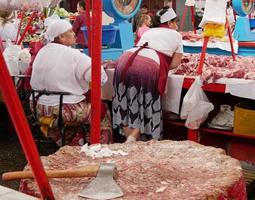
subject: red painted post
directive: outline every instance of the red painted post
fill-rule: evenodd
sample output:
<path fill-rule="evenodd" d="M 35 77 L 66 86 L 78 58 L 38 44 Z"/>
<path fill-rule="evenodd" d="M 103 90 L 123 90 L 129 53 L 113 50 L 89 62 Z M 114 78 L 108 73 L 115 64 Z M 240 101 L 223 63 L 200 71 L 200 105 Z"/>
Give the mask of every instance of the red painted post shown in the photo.
<path fill-rule="evenodd" d="M 207 45 L 209 40 L 209 37 L 204 37 L 203 48 L 202 46 L 202 51 L 199 64 L 197 72 L 200 76 L 201 75 L 203 70 L 203 66 L 206 54 Z"/>
<path fill-rule="evenodd" d="M 195 20 L 195 10 L 194 6 L 190 6 L 191 15 L 192 19 L 192 23 L 194 34 L 196 34 Z"/>
<path fill-rule="evenodd" d="M 20 142 L 24 152 L 33 172 L 34 176 L 39 188 L 41 194 L 41 198 L 44 199 L 54 200 L 54 196 L 50 186 L 47 178 L 36 146 L 29 126 L 25 117 L 25 115 L 12 80 L 10 76 L 2 53 L 0 53 L 0 90 L 1 90 L 6 103 L 7 108 L 10 115 L 13 123 L 15 127 Z"/>
<path fill-rule="evenodd" d="M 188 140 L 193 141 L 199 143 L 199 131 L 198 130 L 194 130 L 188 129 Z"/>
<path fill-rule="evenodd" d="M 92 35 L 92 92 L 92 112 L 91 133 L 91 144 L 100 143 L 100 135 L 101 103 L 101 61 L 102 29 L 102 1 L 100 0 L 101 1 L 95 0 L 97 1 L 92 1 L 92 32 L 91 37 Z"/>
<path fill-rule="evenodd" d="M 24 17 L 24 13 L 25 12 L 21 11 L 21 15 L 18 29 L 15 41 L 15 44 L 17 44 L 19 37 L 22 25 Z"/>
<path fill-rule="evenodd" d="M 33 12 L 30 19 L 29 19 L 28 23 L 25 28 L 25 29 L 20 38 L 21 39 L 19 39 L 17 44 L 20 45 L 22 42 L 25 36 L 28 31 L 30 26 L 32 23 L 34 19 L 37 15 L 37 13 L 35 12 Z"/>
<path fill-rule="evenodd" d="M 183 29 L 185 21 L 188 8 L 186 5 L 184 8 L 181 24 L 180 27 L 180 31 L 183 31 Z"/>
<path fill-rule="evenodd" d="M 231 51 L 233 60 L 236 61 L 236 56 L 235 55 L 233 42 L 232 33 L 228 19 L 229 18 L 226 18 L 226 22 L 228 33 L 228 35 L 231 47 Z"/>

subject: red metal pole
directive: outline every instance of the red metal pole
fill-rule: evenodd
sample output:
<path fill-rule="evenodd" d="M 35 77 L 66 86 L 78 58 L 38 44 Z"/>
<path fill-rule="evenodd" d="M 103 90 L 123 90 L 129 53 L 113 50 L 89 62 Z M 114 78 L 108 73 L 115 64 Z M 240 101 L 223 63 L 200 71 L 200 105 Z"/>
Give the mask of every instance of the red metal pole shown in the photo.
<path fill-rule="evenodd" d="M 180 31 L 183 31 L 183 29 L 185 21 L 188 8 L 186 5 L 184 8 L 184 10 L 181 23 L 180 27 Z"/>
<path fill-rule="evenodd" d="M 19 25 L 16 37 L 15 42 L 16 45 L 18 41 L 18 40 L 22 25 L 24 17 L 24 13 L 25 12 L 21 11 L 21 16 Z"/>
<path fill-rule="evenodd" d="M 101 1 L 95 0 L 97 1 L 92 1 L 92 47 L 93 45 L 92 52 L 92 92 L 92 112 L 91 133 L 91 144 L 100 143 L 100 137 L 101 105 L 101 61 L 102 29 L 102 1 L 100 0 Z"/>
<path fill-rule="evenodd" d="M 20 38 L 17 44 L 20 45 L 24 38 L 29 29 L 29 28 L 37 14 L 36 12 L 33 12 L 29 21 L 28 22 L 28 23 L 25 28 L 25 29 Z"/>
<path fill-rule="evenodd" d="M 203 48 L 202 46 L 202 51 L 199 64 L 197 72 L 200 76 L 201 75 L 203 70 L 203 66 L 206 54 L 207 45 L 209 40 L 209 37 L 204 37 Z"/>
<path fill-rule="evenodd" d="M 86 21 L 88 36 L 87 40 L 88 44 L 88 53 L 90 57 L 91 55 L 92 48 L 91 43 L 91 15 L 90 17 L 91 4 L 90 0 L 85 0 L 86 8 Z"/>
<path fill-rule="evenodd" d="M 232 33 L 228 19 L 227 17 L 226 19 L 226 23 L 228 31 L 228 35 L 231 47 L 231 51 L 233 60 L 236 61 L 236 56 L 235 55 L 233 42 Z"/>
<path fill-rule="evenodd" d="M 195 20 L 195 11 L 194 6 L 191 6 L 190 8 L 192 19 L 192 23 L 194 34 L 196 34 Z"/>
<path fill-rule="evenodd" d="M 199 131 L 198 130 L 194 130 L 188 129 L 188 140 L 193 141 L 199 143 Z"/>
<path fill-rule="evenodd" d="M 2 53 L 0 53 L 0 88 L 6 103 L 7 108 L 18 135 L 19 140 L 22 146 L 24 152 L 33 172 L 34 176 L 39 188 L 41 194 L 41 198 L 44 199 L 54 200 L 54 196 L 50 186 L 47 178 L 41 161 L 39 155 L 38 151 L 33 139 L 31 131 L 28 124 L 23 110 L 16 91 L 12 80 L 10 76 L 4 59 Z"/>

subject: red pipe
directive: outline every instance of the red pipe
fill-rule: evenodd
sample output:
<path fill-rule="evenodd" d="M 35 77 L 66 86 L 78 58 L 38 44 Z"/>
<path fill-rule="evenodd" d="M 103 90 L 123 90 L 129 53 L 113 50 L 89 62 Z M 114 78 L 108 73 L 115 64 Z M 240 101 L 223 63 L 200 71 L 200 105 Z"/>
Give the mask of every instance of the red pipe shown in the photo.
<path fill-rule="evenodd" d="M 190 8 L 192 19 L 192 23 L 194 34 L 196 34 L 195 20 L 195 11 L 194 6 L 191 6 Z"/>
<path fill-rule="evenodd" d="M 202 46 L 202 51 L 199 64 L 197 72 L 200 76 L 201 75 L 203 70 L 203 66 L 206 54 L 207 45 L 209 40 L 209 37 L 204 37 L 203 48 Z"/>
<path fill-rule="evenodd" d="M 91 138 L 91 144 L 100 143 L 100 135 L 101 103 L 101 56 L 102 34 L 102 1 L 92 1 L 92 46 L 97 48 L 92 48 L 92 102 L 92 107 Z"/>
<path fill-rule="evenodd" d="M 17 44 L 20 45 L 25 37 L 27 32 L 28 32 L 29 28 L 32 23 L 34 19 L 37 15 L 37 13 L 35 12 L 33 12 L 30 19 L 29 19 L 28 23 L 25 28 L 25 29 L 20 38 Z"/>
<path fill-rule="evenodd" d="M 18 40 L 22 25 L 24 17 L 24 12 L 21 12 L 21 16 L 19 25 L 16 37 L 15 42 L 16 45 L 18 41 Z"/>
<path fill-rule="evenodd" d="M 25 115 L 12 80 L 10 76 L 2 53 L 0 53 L 0 88 L 6 103 L 7 108 L 18 135 L 18 137 L 24 152 L 33 172 L 36 182 L 37 182 L 42 199 L 54 200 L 54 196 L 50 186 L 47 178 L 36 146 L 29 126 L 25 117 Z"/>
<path fill-rule="evenodd" d="M 88 53 L 90 57 L 91 55 L 91 50 L 92 52 L 91 46 L 92 48 L 91 43 L 91 15 L 90 17 L 91 4 L 90 0 L 85 0 L 86 10 L 86 21 L 88 36 L 87 40 L 88 44 L 87 43 L 88 47 Z"/>
<path fill-rule="evenodd" d="M 236 56 L 235 55 L 233 41 L 232 34 L 230 26 L 228 19 L 227 17 L 226 19 L 226 23 L 228 31 L 228 35 L 231 47 L 231 51 L 233 60 L 236 61 Z"/>
<path fill-rule="evenodd" d="M 183 29 L 185 21 L 188 8 L 186 5 L 184 8 L 184 10 L 181 23 L 180 27 L 180 31 L 183 31 Z"/>

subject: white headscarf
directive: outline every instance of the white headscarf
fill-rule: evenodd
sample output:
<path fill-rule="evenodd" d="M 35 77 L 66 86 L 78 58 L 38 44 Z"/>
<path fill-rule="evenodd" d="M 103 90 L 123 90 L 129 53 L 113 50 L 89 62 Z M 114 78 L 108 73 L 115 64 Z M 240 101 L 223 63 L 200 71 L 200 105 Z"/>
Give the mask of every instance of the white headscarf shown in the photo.
<path fill-rule="evenodd" d="M 69 30 L 72 29 L 72 25 L 67 21 L 62 19 L 58 19 L 60 20 L 57 20 L 50 24 L 47 29 L 45 34 L 45 38 L 50 42 L 54 41 L 55 38 Z"/>
<path fill-rule="evenodd" d="M 160 18 L 160 23 L 164 23 L 169 21 L 177 17 L 176 13 L 175 12 L 172 8 L 169 8 L 168 11 L 165 12 Z"/>

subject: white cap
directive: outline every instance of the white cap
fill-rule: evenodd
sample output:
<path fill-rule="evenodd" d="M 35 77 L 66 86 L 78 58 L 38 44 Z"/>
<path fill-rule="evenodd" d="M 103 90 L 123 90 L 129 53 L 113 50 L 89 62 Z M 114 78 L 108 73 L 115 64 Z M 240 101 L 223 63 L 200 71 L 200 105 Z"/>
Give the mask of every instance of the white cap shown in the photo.
<path fill-rule="evenodd" d="M 52 15 L 54 16 L 51 16 L 45 19 L 44 24 L 47 28 L 51 23 L 52 23 L 58 20 L 60 20 L 60 17 L 56 15 Z"/>
<path fill-rule="evenodd" d="M 69 30 L 72 29 L 72 25 L 67 21 L 62 19 L 58 19 L 60 20 L 57 20 L 50 24 L 47 29 L 45 34 L 45 38 L 50 42 L 54 41 L 55 38 Z"/>
<path fill-rule="evenodd" d="M 176 13 L 175 12 L 172 8 L 169 8 L 168 11 L 165 12 L 160 18 L 160 23 L 164 23 L 169 21 L 177 17 Z"/>

